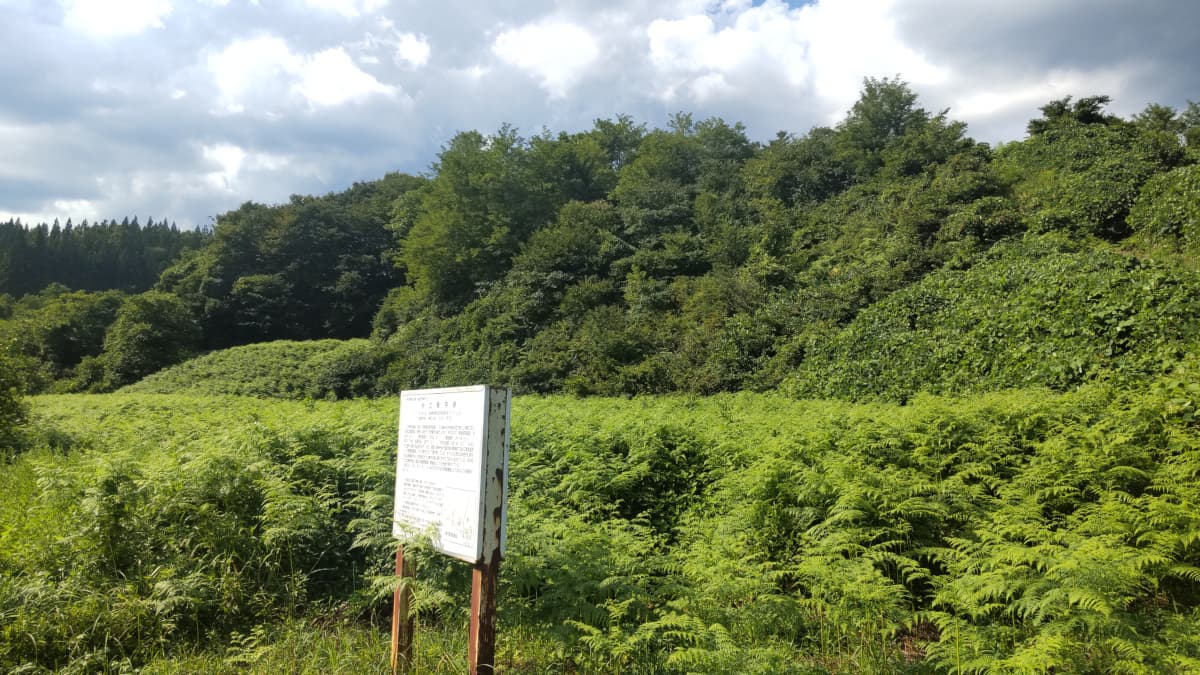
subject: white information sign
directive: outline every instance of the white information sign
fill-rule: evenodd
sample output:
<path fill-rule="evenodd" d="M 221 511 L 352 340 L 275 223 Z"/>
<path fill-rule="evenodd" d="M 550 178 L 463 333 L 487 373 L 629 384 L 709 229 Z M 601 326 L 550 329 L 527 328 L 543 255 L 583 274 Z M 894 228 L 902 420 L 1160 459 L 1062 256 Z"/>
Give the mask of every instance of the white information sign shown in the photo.
<path fill-rule="evenodd" d="M 414 532 L 431 534 L 434 548 L 447 555 L 471 562 L 483 561 L 486 547 L 494 548 L 502 555 L 506 501 L 509 398 L 507 389 L 479 386 L 405 391 L 401 395 L 393 532 L 398 538 Z"/>

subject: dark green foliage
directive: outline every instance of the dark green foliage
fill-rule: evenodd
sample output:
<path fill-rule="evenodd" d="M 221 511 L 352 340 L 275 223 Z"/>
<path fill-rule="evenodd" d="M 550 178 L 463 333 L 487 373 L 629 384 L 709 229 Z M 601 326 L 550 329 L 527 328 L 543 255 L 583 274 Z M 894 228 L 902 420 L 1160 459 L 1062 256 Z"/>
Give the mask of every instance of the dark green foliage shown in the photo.
<path fill-rule="evenodd" d="M 868 81 L 861 104 L 837 130 L 816 130 L 802 139 L 782 137 L 761 151 L 747 144 L 739 129 L 714 119 L 697 124 L 680 115 L 671 130 L 652 132 L 642 141 L 637 157 L 620 171 L 610 207 L 603 202 L 565 205 L 554 223 L 532 233 L 501 279 L 476 287 L 477 299 L 452 312 L 423 286 L 394 292 L 377 318 L 376 336 L 387 341 L 383 358 L 392 362 L 383 390 L 487 380 L 512 382 L 525 391 L 623 394 L 768 388 L 792 377 L 797 366 L 823 388 L 805 394 L 862 396 L 860 379 L 843 385 L 826 377 L 829 367 L 870 371 L 872 362 L 891 362 L 857 342 L 832 356 L 829 340 L 873 304 L 879 317 L 889 313 L 889 299 L 943 266 L 945 276 L 970 267 L 998 241 L 1021 236 L 1029 229 L 1058 231 L 1080 260 L 1092 257 L 1118 266 L 1126 260 L 1089 234 L 1113 237 L 1125 230 L 1125 215 L 1145 178 L 1179 160 L 1177 138 L 1172 152 L 1146 125 L 1071 113 L 1026 142 L 1007 146 L 998 155 L 964 137 L 964 126 L 916 108 L 914 95 L 900 83 Z M 1113 355 L 1092 355 L 1107 338 L 1062 334 L 1069 348 L 1051 349 L 1024 341 L 1038 336 L 1013 329 L 998 337 L 955 348 L 957 357 L 912 353 L 903 384 L 874 384 L 873 394 L 902 399 L 919 390 L 955 391 L 971 381 L 1006 386 L 1035 382 L 1064 388 L 1094 377 L 1157 372 L 1187 336 L 1164 337 L 1171 349 L 1150 329 L 1121 340 Z M 1047 284 L 1109 292 L 1084 277 L 1094 271 L 1032 253 L 1024 274 Z M 978 326 L 970 302 L 991 303 L 983 294 L 953 305 L 945 326 Z M 940 374 L 956 357 L 978 364 L 952 375 L 961 384 L 947 384 Z M 890 324 L 875 331 L 881 339 L 905 341 L 910 327 Z M 979 367 L 1006 363 L 1009 370 L 979 379 Z M 1196 283 L 1186 274 L 1177 280 L 1183 294 Z M 1161 203 L 1157 186 L 1143 201 Z M 1008 350 L 1019 348 L 1029 357 L 1013 360 Z"/>
<path fill-rule="evenodd" d="M 459 133 L 443 150 L 435 167 L 436 175 L 414 198 L 415 208 L 400 210 L 391 227 L 403 236 L 398 258 L 410 281 L 437 303 L 456 309 L 470 301 L 480 287 L 502 278 L 519 248 L 532 232 L 553 220 L 558 209 L 569 200 L 592 200 L 603 196 L 614 184 L 613 161 L 599 141 L 586 135 L 523 139 L 507 126 L 488 138 L 476 132 Z"/>
<path fill-rule="evenodd" d="M 19 303 L 11 320 L 0 324 L 0 335 L 10 341 L 10 353 L 19 359 L 24 358 L 36 371 L 30 379 L 36 389 L 45 389 L 52 381 L 72 378 L 76 367 L 86 358 L 98 356 L 102 351 L 106 332 L 114 320 L 123 301 L 121 292 L 112 291 L 96 293 L 82 292 L 62 292 L 60 288 L 51 286 L 36 296 L 28 296 Z"/>
<path fill-rule="evenodd" d="M 14 314 L 8 321 L 0 321 L 0 340 L 6 340 L 10 367 L 18 370 L 30 391 L 102 391 L 114 389 L 190 356 L 199 347 L 200 331 L 193 316 L 176 296 L 156 291 L 125 297 L 119 292 L 68 292 L 61 287 L 50 286 L 37 295 L 26 296 L 16 305 Z"/>
<path fill-rule="evenodd" d="M 918 107 L 916 95 L 898 80 L 866 80 L 862 96 L 841 124 L 797 138 L 783 134 L 763 149 L 748 142 L 740 126 L 677 114 L 668 129 L 624 136 L 638 151 L 622 155 L 607 203 L 532 201 L 559 215 L 517 218 L 511 194 L 488 201 L 489 181 L 521 181 L 535 149 L 550 157 L 570 157 L 576 136 L 525 143 L 510 131 L 488 144 L 482 136 L 461 135 L 446 151 L 447 166 L 414 209 L 404 200 L 395 224 L 406 267 L 431 280 L 431 263 L 447 274 L 472 274 L 471 279 L 420 282 L 392 293 L 377 317 L 375 336 L 385 341 L 383 360 L 391 360 L 385 390 L 486 380 L 511 382 L 526 391 L 622 394 L 682 391 L 701 393 L 776 386 L 863 311 L 939 269 L 966 270 L 999 241 L 1033 231 L 1062 231 L 1102 258 L 1112 254 L 1090 234 L 1116 239 L 1126 231 L 1125 218 L 1144 180 L 1184 160 L 1179 140 L 1150 122 L 1127 122 L 1100 113 L 1104 97 L 1048 104 L 1046 128 L 1025 142 L 1006 145 L 998 154 L 966 137 L 964 125 Z M 1003 361 L 986 341 L 978 360 Z M 938 390 L 940 383 L 918 379 L 909 388 Z M 1126 351 L 1148 354 L 1154 346 L 1130 344 Z M 1054 356 L 1048 368 L 1076 367 Z M 507 238 L 496 248 L 480 243 L 498 236 Z M 599 122 L 591 137 L 614 131 Z M 520 221 L 523 235 L 506 225 Z"/>
<path fill-rule="evenodd" d="M 20 373 L 0 351 L 0 462 L 5 461 L 16 452 L 19 438 L 18 431 L 20 426 L 25 420 L 27 412 L 26 406 L 22 398 L 24 383 Z"/>
<path fill-rule="evenodd" d="M 1103 108 L 1112 101 L 1107 95 L 1096 95 L 1079 99 L 1072 104 L 1070 96 L 1052 101 L 1041 107 L 1043 117 L 1029 121 L 1027 130 L 1031 136 L 1043 134 L 1057 127 L 1070 126 L 1075 124 L 1088 125 L 1102 125 L 1120 122 L 1118 117 L 1104 114 Z"/>
<path fill-rule="evenodd" d="M 129 384 L 165 367 L 178 363 L 195 353 L 201 342 L 200 328 L 181 300 L 172 294 L 151 291 L 125 299 L 105 335 L 103 352 L 97 360 L 104 374 L 99 388 L 110 390 Z"/>
<path fill-rule="evenodd" d="M 23 225 L 18 221 L 0 222 L 0 292 L 18 296 L 37 292 L 52 284 L 60 284 L 78 290 L 96 290 L 117 289 L 129 292 L 149 290 L 162 271 L 187 252 L 203 246 L 208 240 L 209 233 L 202 230 L 179 230 L 173 223 L 149 221 L 142 227 L 135 216 L 132 222 L 128 219 L 74 225 L 69 219 L 64 227 L 56 220 L 53 224 Z"/>
<path fill-rule="evenodd" d="M 774 140 L 753 158 L 747 161 L 743 173 L 748 190 L 753 196 L 773 198 L 790 207 L 798 203 L 821 201 L 839 192 L 850 183 L 852 170 L 844 161 L 836 156 L 834 145 L 838 138 L 836 132 L 828 128 L 815 128 L 801 138 L 782 135 Z"/>
<path fill-rule="evenodd" d="M 319 398 L 343 398 L 372 395 L 382 367 L 377 361 L 377 353 L 368 341 L 360 340 L 278 341 L 237 347 L 200 356 L 154 374 L 121 390 L 130 393 L 213 395 L 230 395 L 290 399 Z"/>
<path fill-rule="evenodd" d="M 865 78 L 860 96 L 839 126 L 834 146 L 838 159 L 845 163 L 857 179 L 864 180 L 880 169 L 884 162 L 884 152 L 900 140 L 917 132 L 930 121 L 930 115 L 923 109 L 916 107 L 917 95 L 900 80 Z"/>
<path fill-rule="evenodd" d="M 286 395 L 342 396 L 481 381 L 512 382 L 520 391 L 623 395 L 766 389 L 831 370 L 863 371 L 885 356 L 830 352 L 863 311 L 875 322 L 933 272 L 941 281 L 985 261 L 996 243 L 1049 232 L 1064 236 L 1076 259 L 1153 256 L 1167 266 L 1194 267 L 1195 136 L 1200 112 L 1152 105 L 1128 120 L 1106 113 L 1107 96 L 1050 101 L 1030 124 L 1030 138 L 993 149 L 967 137 L 965 124 L 921 107 L 916 93 L 898 78 L 868 79 L 842 122 L 797 136 L 782 132 L 766 146 L 750 141 L 740 124 L 677 113 L 663 129 L 650 130 L 626 117 L 596 121 L 591 130 L 524 137 L 508 125 L 489 135 L 469 130 L 450 139 L 425 177 L 395 174 L 324 197 L 296 197 L 276 207 L 250 203 L 219 217 L 209 244 L 180 258 L 160 278 L 159 289 L 179 297 L 200 324 L 206 350 L 283 339 L 374 337 L 374 343 L 330 365 L 323 385 L 306 382 Z M 944 355 L 911 354 L 909 382 L 870 385 L 875 394 L 901 399 L 917 391 L 957 391 L 987 364 L 1020 363 L 979 381 L 1070 387 L 1089 379 L 1160 372 L 1149 363 L 1170 354 L 1186 336 L 1140 333 L 1104 354 L 1108 342 L 1085 330 L 1047 351 L 1033 332 L 1014 330 Z M 134 374 L 133 354 L 101 356 L 101 342 L 115 299 L 77 295 L 55 286 L 38 295 L 0 303 L 0 331 L 21 343 L 12 360 L 34 391 L 104 388 L 136 376 L 107 377 L 108 363 Z M 1069 288 L 1094 287 L 1093 267 L 1070 264 L 1063 270 L 1025 268 L 1024 276 Z M 893 316 L 856 345 L 903 342 L 913 330 Z M 972 326 L 970 310 L 945 310 L 943 325 Z M 864 396 L 856 382 L 820 384 L 820 391 Z M 30 246 L 50 246 L 55 230 L 30 230 Z M 959 360 L 979 366 L 949 376 L 940 372 Z M 1033 253 L 1029 265 L 1056 265 L 1058 260 Z M 1181 295 L 1194 289 L 1193 277 L 1181 275 Z M 1029 359 L 1010 358 L 1019 345 Z"/>
<path fill-rule="evenodd" d="M 393 173 L 378 181 L 356 184 L 344 192 L 318 197 L 294 196 L 287 204 L 271 206 L 249 203 L 218 218 L 211 243 L 163 272 L 157 288 L 180 296 L 201 323 L 206 347 L 220 347 L 267 340 L 365 336 L 370 330 L 371 320 L 387 290 L 399 280 L 385 253 L 392 239 L 386 227 L 395 200 L 422 184 L 422 179 Z"/>
<path fill-rule="evenodd" d="M 1156 172 L 1170 170 L 1182 157 L 1182 148 L 1176 138 L 1107 116 L 1095 120 L 1089 115 L 1082 119 L 1073 114 L 1062 118 L 1056 117 L 1046 128 L 1024 142 L 1006 145 L 998 157 L 998 172 L 1014 184 L 1013 189 L 1031 229 L 1036 231 L 1063 230 L 1099 236 L 1115 240 L 1127 234 L 1125 219 L 1143 182 Z"/>

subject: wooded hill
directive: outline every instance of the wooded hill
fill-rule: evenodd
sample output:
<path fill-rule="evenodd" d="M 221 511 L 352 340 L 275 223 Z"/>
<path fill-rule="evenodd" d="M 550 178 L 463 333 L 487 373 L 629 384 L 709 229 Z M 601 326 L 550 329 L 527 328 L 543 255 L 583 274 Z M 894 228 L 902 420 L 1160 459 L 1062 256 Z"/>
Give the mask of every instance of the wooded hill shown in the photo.
<path fill-rule="evenodd" d="M 597 121 L 589 131 L 522 137 L 508 126 L 489 136 L 472 130 L 451 138 L 425 177 L 395 174 L 324 197 L 297 197 L 275 207 L 251 203 L 219 216 L 210 238 L 137 225 L 3 232 L 9 289 L 30 289 L 47 278 L 91 293 L 54 285 L 20 300 L 0 299 L 1 330 L 33 391 L 108 391 L 205 350 L 277 340 L 371 337 L 373 348 L 348 350 L 337 369 L 354 383 L 333 383 L 324 394 L 375 395 L 404 388 L 478 381 L 511 382 L 519 391 L 624 394 L 783 388 L 794 395 L 902 400 L 918 391 L 954 392 L 1036 384 L 1063 390 L 1096 378 L 1136 378 L 1166 371 L 1195 343 L 1196 254 L 1200 249 L 1200 105 L 1179 112 L 1153 104 L 1129 120 L 1105 113 L 1106 96 L 1052 101 L 1029 123 L 1027 139 L 993 147 L 970 140 L 964 124 L 919 107 L 916 95 L 901 81 L 867 79 L 860 97 L 841 123 L 754 144 L 738 124 L 677 114 L 666 129 L 649 129 L 627 117 Z M 131 273 L 75 280 L 51 269 L 86 269 L 63 262 L 84 251 Z M 151 291 L 138 296 L 96 290 L 98 280 L 124 292 L 142 289 L 137 278 L 176 254 Z M 30 251 L 45 249 L 47 264 L 13 265 Z"/>

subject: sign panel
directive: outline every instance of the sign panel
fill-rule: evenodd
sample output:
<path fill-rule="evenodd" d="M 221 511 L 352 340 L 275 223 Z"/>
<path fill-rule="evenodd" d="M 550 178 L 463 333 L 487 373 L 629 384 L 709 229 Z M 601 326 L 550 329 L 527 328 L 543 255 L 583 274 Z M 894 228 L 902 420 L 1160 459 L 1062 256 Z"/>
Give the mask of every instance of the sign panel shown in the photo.
<path fill-rule="evenodd" d="M 507 430 L 509 398 L 507 389 L 480 386 L 404 391 L 401 395 L 393 532 L 398 538 L 413 533 L 429 533 L 435 550 L 472 563 L 483 559 L 486 542 L 497 542 L 503 547 L 507 474 Z"/>

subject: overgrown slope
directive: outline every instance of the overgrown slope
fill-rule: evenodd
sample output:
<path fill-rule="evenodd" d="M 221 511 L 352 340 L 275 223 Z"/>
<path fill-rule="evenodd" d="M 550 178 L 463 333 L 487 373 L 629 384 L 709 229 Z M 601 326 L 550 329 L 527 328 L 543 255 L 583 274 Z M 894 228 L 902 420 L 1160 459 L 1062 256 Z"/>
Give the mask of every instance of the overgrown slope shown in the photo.
<path fill-rule="evenodd" d="M 231 395 L 289 399 L 347 397 L 371 393 L 371 350 L 368 340 L 278 341 L 241 346 L 209 353 L 156 373 L 120 391 L 128 393 L 215 395 Z"/>
<path fill-rule="evenodd" d="M 921 391 L 940 393 L 982 392 L 1021 386 L 1045 386 L 1061 391 L 1101 378 L 1135 386 L 1146 378 L 1173 370 L 1185 355 L 1200 345 L 1200 275 L 1192 271 L 1158 263 L 1054 234 L 1004 242 L 968 270 L 943 269 L 867 308 L 846 327 L 826 340 L 811 343 L 804 361 L 783 388 L 799 397 L 904 400 Z"/>

